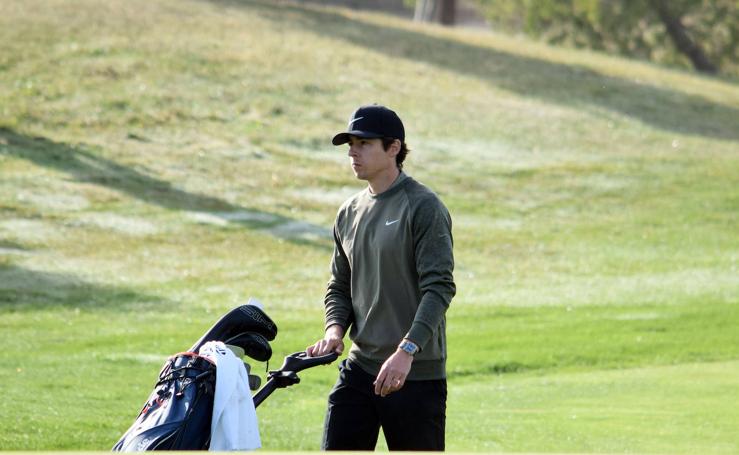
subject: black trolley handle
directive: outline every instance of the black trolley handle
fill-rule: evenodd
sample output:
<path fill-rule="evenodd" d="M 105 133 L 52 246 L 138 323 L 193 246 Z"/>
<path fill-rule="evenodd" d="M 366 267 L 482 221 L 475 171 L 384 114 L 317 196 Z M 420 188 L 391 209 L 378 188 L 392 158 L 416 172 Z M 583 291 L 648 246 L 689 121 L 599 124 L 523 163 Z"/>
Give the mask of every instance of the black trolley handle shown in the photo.
<path fill-rule="evenodd" d="M 306 352 L 300 351 L 286 356 L 282 365 L 279 370 L 269 372 L 266 384 L 254 394 L 253 399 L 255 408 L 259 406 L 262 402 L 278 388 L 285 388 L 291 386 L 300 382 L 300 378 L 296 375 L 300 371 L 320 365 L 330 364 L 338 358 L 338 354 L 334 352 L 322 356 L 312 357 L 308 356 Z"/>

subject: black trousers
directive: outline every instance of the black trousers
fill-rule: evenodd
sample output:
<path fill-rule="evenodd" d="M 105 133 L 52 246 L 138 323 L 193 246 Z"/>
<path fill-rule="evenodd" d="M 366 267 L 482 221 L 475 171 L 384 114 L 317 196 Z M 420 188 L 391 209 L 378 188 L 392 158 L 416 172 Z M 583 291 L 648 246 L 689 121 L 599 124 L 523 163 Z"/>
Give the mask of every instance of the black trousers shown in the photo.
<path fill-rule="evenodd" d="M 377 442 L 380 427 L 382 427 L 389 450 L 443 451 L 445 447 L 445 418 L 447 391 L 446 379 L 417 381 L 407 381 L 401 389 L 384 397 L 375 394 L 373 382 L 375 377 L 367 373 L 356 365 L 344 360 L 339 367 L 340 373 L 338 380 L 329 396 L 322 446 L 322 450 L 374 450 Z"/>

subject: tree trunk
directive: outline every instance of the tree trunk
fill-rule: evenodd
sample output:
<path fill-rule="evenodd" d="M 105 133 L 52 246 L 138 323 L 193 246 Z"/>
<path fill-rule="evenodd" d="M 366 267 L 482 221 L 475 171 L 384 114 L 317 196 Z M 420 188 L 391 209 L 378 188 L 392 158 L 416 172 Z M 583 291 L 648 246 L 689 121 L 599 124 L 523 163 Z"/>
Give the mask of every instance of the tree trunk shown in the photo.
<path fill-rule="evenodd" d="M 439 6 L 440 0 L 416 0 L 414 15 L 414 21 L 421 22 L 437 22 L 439 15 Z"/>
<path fill-rule="evenodd" d="M 442 25 L 451 26 L 455 24 L 456 16 L 456 0 L 441 0 L 440 21 Z"/>
<path fill-rule="evenodd" d="M 650 4 L 657 13 L 666 28 L 668 33 L 678 50 L 690 59 L 695 69 L 699 71 L 711 73 L 716 73 L 718 68 L 707 58 L 699 44 L 693 41 L 688 34 L 686 29 L 682 23 L 680 16 L 676 16 L 669 11 L 666 0 L 651 0 Z"/>

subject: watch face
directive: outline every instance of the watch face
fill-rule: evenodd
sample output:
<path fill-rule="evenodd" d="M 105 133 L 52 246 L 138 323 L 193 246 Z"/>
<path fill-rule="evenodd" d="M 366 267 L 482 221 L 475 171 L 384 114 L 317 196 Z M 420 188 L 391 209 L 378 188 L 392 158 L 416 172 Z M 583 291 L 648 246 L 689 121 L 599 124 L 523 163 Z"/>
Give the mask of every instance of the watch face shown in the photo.
<path fill-rule="evenodd" d="M 401 349 L 411 355 L 415 354 L 417 350 L 417 348 L 414 344 L 407 342 L 403 342 L 400 347 Z"/>

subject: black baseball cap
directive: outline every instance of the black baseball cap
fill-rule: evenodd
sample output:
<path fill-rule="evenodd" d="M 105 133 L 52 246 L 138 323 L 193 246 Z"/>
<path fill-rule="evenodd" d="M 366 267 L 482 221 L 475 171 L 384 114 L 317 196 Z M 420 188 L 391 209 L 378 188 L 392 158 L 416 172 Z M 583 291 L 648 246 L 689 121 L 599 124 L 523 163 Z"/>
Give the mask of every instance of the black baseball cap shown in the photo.
<path fill-rule="evenodd" d="M 337 146 L 349 142 L 349 137 L 354 136 L 362 138 L 389 138 L 398 139 L 403 143 L 405 135 L 403 123 L 395 112 L 385 106 L 374 104 L 359 107 L 352 115 L 349 121 L 346 131 L 337 134 L 332 138 L 332 143 Z"/>

